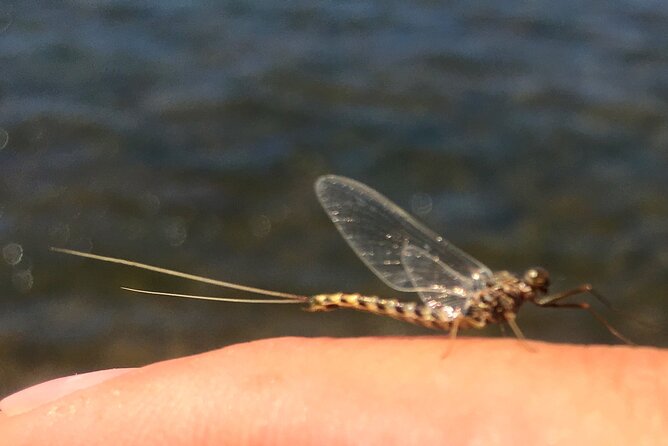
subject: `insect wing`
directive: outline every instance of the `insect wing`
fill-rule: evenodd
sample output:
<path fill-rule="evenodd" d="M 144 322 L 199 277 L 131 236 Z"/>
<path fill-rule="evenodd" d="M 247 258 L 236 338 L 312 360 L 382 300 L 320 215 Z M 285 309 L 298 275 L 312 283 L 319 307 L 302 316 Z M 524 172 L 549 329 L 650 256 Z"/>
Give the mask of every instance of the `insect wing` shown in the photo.
<path fill-rule="evenodd" d="M 343 237 L 362 261 L 385 283 L 396 290 L 409 292 L 417 291 L 412 278 L 402 262 L 402 252 L 405 246 L 417 247 L 446 266 L 450 274 L 443 274 L 438 277 L 443 283 L 433 284 L 447 289 L 460 287 L 469 290 L 475 289 L 492 276 L 491 271 L 484 265 L 454 246 L 420 223 L 395 204 L 374 190 L 356 181 L 343 177 L 328 175 L 319 178 L 315 186 L 317 196 L 323 207 Z"/>
<path fill-rule="evenodd" d="M 406 244 L 401 253 L 402 265 L 409 276 L 415 289 L 423 301 L 432 308 L 445 308 L 453 318 L 467 310 L 471 294 L 469 290 L 463 286 L 443 287 L 443 283 L 451 283 L 456 280 L 454 271 L 436 257 L 417 247 Z"/>

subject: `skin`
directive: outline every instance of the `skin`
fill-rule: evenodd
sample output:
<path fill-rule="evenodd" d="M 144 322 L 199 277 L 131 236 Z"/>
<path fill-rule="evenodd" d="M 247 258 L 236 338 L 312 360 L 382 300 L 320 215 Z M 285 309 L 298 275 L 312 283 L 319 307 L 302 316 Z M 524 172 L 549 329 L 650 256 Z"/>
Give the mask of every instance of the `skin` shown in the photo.
<path fill-rule="evenodd" d="M 668 352 L 653 348 L 618 346 L 575 346 L 503 339 L 446 339 L 442 337 L 329 339 L 281 338 L 241 344 L 198 355 L 157 363 L 130 371 L 17 414 L 0 416 L 0 436 L 4 444 L 125 445 L 305 445 L 495 445 L 499 444 L 610 445 L 663 445 L 668 437 Z"/>

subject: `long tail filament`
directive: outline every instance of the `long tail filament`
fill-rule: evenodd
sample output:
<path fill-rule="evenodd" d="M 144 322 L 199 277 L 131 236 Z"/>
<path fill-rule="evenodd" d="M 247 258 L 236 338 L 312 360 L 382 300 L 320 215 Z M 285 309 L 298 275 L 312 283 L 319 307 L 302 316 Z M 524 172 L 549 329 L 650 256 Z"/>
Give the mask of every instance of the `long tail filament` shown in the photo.
<path fill-rule="evenodd" d="M 122 287 L 122 289 L 139 293 L 197 299 L 227 302 L 250 303 L 302 303 L 307 301 L 308 297 L 299 295 L 252 287 L 234 283 L 222 281 L 168 269 L 124 259 L 98 255 L 74 250 L 52 247 L 51 250 L 57 252 L 106 262 L 115 263 L 191 280 L 242 291 L 263 295 L 276 297 L 280 299 L 253 299 L 231 298 L 193 295 L 134 289 L 135 288 Z"/>

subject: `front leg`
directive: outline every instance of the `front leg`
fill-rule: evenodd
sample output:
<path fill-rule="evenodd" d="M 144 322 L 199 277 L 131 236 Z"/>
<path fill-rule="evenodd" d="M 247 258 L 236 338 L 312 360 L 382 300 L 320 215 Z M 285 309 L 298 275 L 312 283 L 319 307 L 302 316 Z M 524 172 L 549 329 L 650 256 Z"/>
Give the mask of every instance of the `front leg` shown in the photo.
<path fill-rule="evenodd" d="M 571 296 L 581 294 L 589 294 L 598 300 L 603 304 L 609 308 L 613 308 L 610 302 L 603 296 L 594 290 L 593 286 L 590 284 L 583 284 L 577 287 L 560 293 L 548 295 L 537 298 L 534 302 L 536 305 L 543 306 L 549 306 L 551 304 Z"/>
<path fill-rule="evenodd" d="M 561 293 L 545 296 L 534 301 L 535 304 L 542 307 L 555 308 L 569 308 L 582 309 L 587 311 L 603 324 L 610 333 L 625 343 L 631 345 L 635 345 L 635 343 L 628 339 L 617 330 L 600 314 L 592 308 L 589 303 L 583 302 L 566 303 L 558 302 L 566 298 L 575 295 L 586 293 L 590 294 L 610 308 L 612 308 L 611 304 L 602 296 L 596 292 L 590 284 L 583 284 L 583 285 Z"/>

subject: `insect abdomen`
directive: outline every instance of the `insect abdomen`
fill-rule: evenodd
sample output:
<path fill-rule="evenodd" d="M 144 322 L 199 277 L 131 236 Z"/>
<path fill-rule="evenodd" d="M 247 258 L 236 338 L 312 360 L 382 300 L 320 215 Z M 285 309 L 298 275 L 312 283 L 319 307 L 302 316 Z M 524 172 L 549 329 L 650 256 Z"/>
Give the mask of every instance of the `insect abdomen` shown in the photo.
<path fill-rule="evenodd" d="M 348 308 L 391 317 L 395 319 L 430 328 L 447 331 L 451 328 L 453 319 L 444 311 L 440 309 L 433 309 L 427 306 L 409 302 L 403 302 L 393 299 L 384 299 L 374 296 L 364 296 L 357 293 L 351 294 L 336 293 L 311 296 L 307 311 L 326 311 L 338 308 Z"/>

